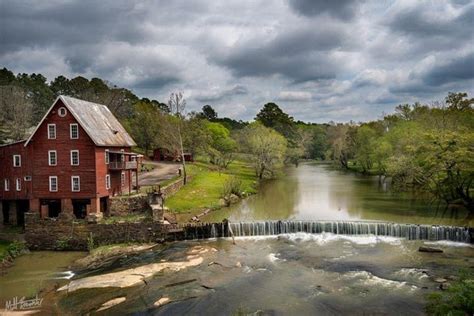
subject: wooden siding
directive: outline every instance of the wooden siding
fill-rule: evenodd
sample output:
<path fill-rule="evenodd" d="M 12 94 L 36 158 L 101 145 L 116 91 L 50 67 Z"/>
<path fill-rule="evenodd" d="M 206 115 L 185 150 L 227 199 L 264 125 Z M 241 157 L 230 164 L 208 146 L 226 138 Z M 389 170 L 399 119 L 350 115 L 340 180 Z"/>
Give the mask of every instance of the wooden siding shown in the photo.
<path fill-rule="evenodd" d="M 118 152 L 122 149 L 126 152 L 131 152 L 131 147 L 96 147 L 95 151 L 96 167 L 96 181 L 97 193 L 99 197 L 107 196 L 111 196 L 118 195 L 122 193 L 128 193 L 128 185 L 129 181 L 128 176 L 128 171 L 124 169 L 125 175 L 125 185 L 123 188 L 121 185 L 121 170 L 109 170 L 109 165 L 105 163 L 105 154 L 106 150 Z M 107 190 L 105 180 L 107 174 L 109 174 L 111 179 L 111 188 Z M 130 157 L 129 156 L 125 156 L 126 161 L 129 161 Z M 110 154 L 111 156 L 114 154 Z"/>
<path fill-rule="evenodd" d="M 70 139 L 70 123 L 78 123 L 73 116 L 68 111 L 65 117 L 58 116 L 58 109 L 63 106 L 61 100 L 59 100 L 43 122 L 38 128 L 28 147 L 32 147 L 33 173 L 34 180 L 33 187 L 35 198 L 46 199 L 87 198 L 92 198 L 96 196 L 95 161 L 95 145 L 79 124 L 79 139 Z M 49 176 L 58 176 L 58 192 L 49 192 Z M 71 185 L 71 176 L 80 176 L 80 192 L 72 192 Z M 70 159 L 70 150 L 79 150 L 79 166 L 72 166 Z M 48 152 L 55 149 L 57 153 L 57 166 L 49 166 Z M 48 124 L 56 124 L 56 139 L 48 139 L 47 128 Z"/>
<path fill-rule="evenodd" d="M 32 176 L 32 168 L 30 156 L 29 154 L 30 148 L 24 146 L 24 142 L 20 142 L 0 147 L 0 200 L 8 200 L 27 199 L 31 198 L 32 192 L 32 181 L 25 181 L 25 176 Z M 13 167 L 13 155 L 21 155 L 21 167 Z M 17 178 L 21 179 L 21 191 L 16 191 L 16 180 Z M 10 191 L 5 191 L 4 182 L 5 179 L 9 179 L 10 187 Z"/>

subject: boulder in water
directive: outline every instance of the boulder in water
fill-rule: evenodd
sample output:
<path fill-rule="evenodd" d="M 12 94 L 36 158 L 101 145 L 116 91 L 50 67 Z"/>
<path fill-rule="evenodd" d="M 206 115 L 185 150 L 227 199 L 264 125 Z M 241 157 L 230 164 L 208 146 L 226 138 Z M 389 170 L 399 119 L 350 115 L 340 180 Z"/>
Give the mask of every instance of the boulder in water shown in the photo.
<path fill-rule="evenodd" d="M 443 283 L 447 282 L 447 280 L 443 278 L 437 278 L 433 280 L 438 283 Z"/>
<path fill-rule="evenodd" d="M 108 301 L 103 304 L 102 305 L 97 311 L 97 312 L 102 311 L 108 309 L 125 301 L 126 299 L 126 297 L 119 297 Z"/>
<path fill-rule="evenodd" d="M 444 291 L 448 289 L 451 285 L 449 282 L 443 282 L 445 283 L 441 283 L 439 286 L 439 289 Z"/>
<path fill-rule="evenodd" d="M 171 300 L 167 297 L 163 297 L 161 298 L 154 303 L 155 304 L 153 305 L 157 307 L 162 306 L 169 303 L 170 301 Z"/>
<path fill-rule="evenodd" d="M 421 246 L 418 251 L 420 252 L 435 253 L 443 253 L 443 250 L 438 248 L 429 247 L 425 246 Z"/>
<path fill-rule="evenodd" d="M 229 196 L 229 200 L 231 204 L 234 204 L 238 202 L 240 198 L 236 195 L 235 194 L 232 194 Z"/>

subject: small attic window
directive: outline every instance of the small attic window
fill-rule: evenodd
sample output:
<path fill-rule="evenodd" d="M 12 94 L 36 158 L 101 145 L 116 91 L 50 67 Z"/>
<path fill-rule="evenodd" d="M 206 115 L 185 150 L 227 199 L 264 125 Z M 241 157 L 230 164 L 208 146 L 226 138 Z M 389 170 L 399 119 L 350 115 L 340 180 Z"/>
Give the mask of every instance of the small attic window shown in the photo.
<path fill-rule="evenodd" d="M 65 117 L 67 113 L 67 111 L 65 107 L 62 107 L 58 109 L 58 115 L 61 117 Z"/>

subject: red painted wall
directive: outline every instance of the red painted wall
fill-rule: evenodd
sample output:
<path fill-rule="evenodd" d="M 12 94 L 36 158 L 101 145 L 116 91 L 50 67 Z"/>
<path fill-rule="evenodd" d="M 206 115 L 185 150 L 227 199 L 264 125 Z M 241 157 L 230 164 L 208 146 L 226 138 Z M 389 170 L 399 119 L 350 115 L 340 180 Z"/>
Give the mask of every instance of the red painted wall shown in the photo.
<path fill-rule="evenodd" d="M 25 199 L 30 199 L 32 192 L 32 181 L 25 181 L 24 176 L 32 176 L 32 166 L 31 155 L 28 154 L 29 148 L 24 147 L 24 142 L 20 142 L 0 147 L 0 199 L 4 200 Z M 18 154 L 21 155 L 21 167 L 13 167 L 13 156 Z M 4 179 L 9 179 L 10 185 L 10 191 L 5 191 L 4 183 Z M 21 191 L 16 191 L 16 179 L 21 178 Z"/>
<path fill-rule="evenodd" d="M 61 199 L 59 198 L 90 198 L 96 196 L 95 165 L 95 145 L 79 124 L 79 139 L 70 139 L 70 123 L 78 123 L 68 110 L 65 117 L 58 116 L 58 109 L 63 106 L 61 100 L 59 100 L 47 117 L 39 127 L 34 136 L 28 145 L 34 154 L 32 157 L 33 163 L 33 187 L 35 198 Z M 57 150 L 57 166 L 48 166 L 48 150 Z M 49 192 L 49 176 L 58 176 L 58 192 Z M 70 150 L 79 150 L 79 156 L 80 162 L 79 166 L 71 166 L 70 155 Z M 71 176 L 80 176 L 80 192 L 72 192 L 71 185 Z M 56 124 L 56 139 L 48 139 L 47 130 L 48 124 Z"/>
<path fill-rule="evenodd" d="M 108 196 L 112 196 L 117 195 L 121 193 L 128 193 L 128 188 L 129 178 L 127 170 L 123 170 L 125 173 L 125 186 L 121 186 L 121 170 L 109 170 L 109 165 L 105 163 L 105 152 L 108 148 L 109 151 L 118 152 L 122 149 L 126 152 L 131 152 L 131 147 L 96 147 L 95 152 L 96 166 L 96 170 L 97 174 L 96 181 L 97 193 L 99 197 Z M 105 180 L 106 174 L 110 174 L 111 180 L 111 186 L 110 190 L 107 190 Z M 130 157 L 126 155 L 124 160 L 129 161 Z M 110 154 L 111 156 L 115 154 Z"/>

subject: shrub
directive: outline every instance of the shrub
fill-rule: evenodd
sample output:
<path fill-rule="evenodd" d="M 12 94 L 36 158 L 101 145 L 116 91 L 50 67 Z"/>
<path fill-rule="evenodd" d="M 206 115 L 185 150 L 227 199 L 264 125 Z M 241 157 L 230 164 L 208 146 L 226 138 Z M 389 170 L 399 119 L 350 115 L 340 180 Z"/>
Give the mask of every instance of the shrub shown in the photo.
<path fill-rule="evenodd" d="M 70 246 L 70 241 L 73 239 L 69 237 L 65 237 L 67 238 L 61 238 L 56 241 L 55 248 L 58 250 L 65 250 L 69 248 Z"/>
<path fill-rule="evenodd" d="M 224 182 L 221 195 L 225 198 L 226 197 L 231 196 L 229 195 L 234 194 L 240 197 L 241 197 L 242 193 L 242 181 L 236 177 L 235 176 L 231 176 Z"/>
<path fill-rule="evenodd" d="M 92 232 L 91 232 L 88 238 L 87 239 L 87 247 L 89 252 L 91 252 L 95 247 L 95 243 Z"/>
<path fill-rule="evenodd" d="M 461 271 L 459 280 L 452 283 L 452 284 L 446 291 L 429 294 L 428 298 L 429 302 L 427 306 L 427 310 L 428 314 L 437 316 L 446 315 L 474 315 L 474 273 L 471 271 Z"/>

